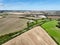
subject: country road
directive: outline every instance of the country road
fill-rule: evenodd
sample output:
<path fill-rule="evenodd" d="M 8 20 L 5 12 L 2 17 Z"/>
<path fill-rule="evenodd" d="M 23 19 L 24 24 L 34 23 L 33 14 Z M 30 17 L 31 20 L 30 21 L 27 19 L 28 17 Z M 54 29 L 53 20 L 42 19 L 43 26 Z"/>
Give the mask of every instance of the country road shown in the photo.
<path fill-rule="evenodd" d="M 26 32 L 19 36 L 18 36 L 11 40 L 3 44 L 4 45 L 57 45 L 53 39 L 47 34 L 49 33 L 45 33 L 47 32 L 43 30 L 45 29 L 43 29 L 39 26 L 36 27 Z"/>

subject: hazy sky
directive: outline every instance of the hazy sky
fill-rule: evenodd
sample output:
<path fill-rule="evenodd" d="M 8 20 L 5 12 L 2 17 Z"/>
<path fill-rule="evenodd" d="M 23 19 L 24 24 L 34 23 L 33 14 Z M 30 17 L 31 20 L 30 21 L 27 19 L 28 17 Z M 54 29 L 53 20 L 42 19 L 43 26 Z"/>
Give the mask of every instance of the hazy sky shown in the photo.
<path fill-rule="evenodd" d="M 60 0 L 0 0 L 0 10 L 60 10 Z"/>

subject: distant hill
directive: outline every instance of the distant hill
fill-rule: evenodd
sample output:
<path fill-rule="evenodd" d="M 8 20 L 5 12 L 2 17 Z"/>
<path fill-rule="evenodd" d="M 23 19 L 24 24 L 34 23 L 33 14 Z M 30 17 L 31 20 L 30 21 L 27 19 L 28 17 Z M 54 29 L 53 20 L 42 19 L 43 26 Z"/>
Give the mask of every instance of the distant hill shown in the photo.
<path fill-rule="evenodd" d="M 29 10 L 0 10 L 0 13 L 7 12 L 20 12 L 24 13 L 25 12 L 36 13 L 43 13 L 49 15 L 60 15 L 60 11 L 56 10 L 51 10 L 45 11 L 41 11 Z"/>

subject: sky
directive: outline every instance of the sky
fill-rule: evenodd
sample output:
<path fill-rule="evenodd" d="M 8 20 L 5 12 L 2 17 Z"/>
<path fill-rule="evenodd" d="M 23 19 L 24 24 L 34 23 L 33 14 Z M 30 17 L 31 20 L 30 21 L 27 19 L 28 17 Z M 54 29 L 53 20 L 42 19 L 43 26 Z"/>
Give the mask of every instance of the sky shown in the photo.
<path fill-rule="evenodd" d="M 0 10 L 60 10 L 60 0 L 0 0 Z"/>

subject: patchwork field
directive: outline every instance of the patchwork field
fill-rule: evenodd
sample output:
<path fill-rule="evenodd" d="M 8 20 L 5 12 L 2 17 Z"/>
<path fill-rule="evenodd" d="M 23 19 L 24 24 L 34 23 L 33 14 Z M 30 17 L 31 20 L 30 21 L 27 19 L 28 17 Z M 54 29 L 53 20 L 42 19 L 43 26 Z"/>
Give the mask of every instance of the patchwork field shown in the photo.
<path fill-rule="evenodd" d="M 1 45 L 57 45 L 54 41 L 44 30 L 45 29 L 43 29 L 39 26 L 37 27 L 36 27 L 32 29 L 31 30 L 26 32 L 21 35 L 20 35 L 17 37 L 11 40 L 4 44 Z"/>
<path fill-rule="evenodd" d="M 60 45 L 60 29 L 56 27 L 57 21 L 55 20 L 53 21 L 51 21 L 44 24 L 42 26 L 48 33 L 49 35 L 53 37 L 58 44 L 59 45 Z"/>
<path fill-rule="evenodd" d="M 27 27 L 27 19 L 15 18 L 3 18 L 1 19 L 0 20 L 0 35 L 8 34 L 9 33 L 21 30 Z"/>
<path fill-rule="evenodd" d="M 22 19 L 22 18 L 14 17 L 15 16 L 11 17 L 11 16 L 8 16 L 7 18 L 2 18 L 2 19 L 0 19 L 0 35 L 8 34 L 9 33 L 15 32 L 23 29 L 27 27 L 27 22 L 28 20 L 27 19 Z M 50 36 L 53 37 L 53 39 L 57 42 L 58 45 L 60 45 L 60 29 L 55 26 L 57 25 L 58 21 L 55 20 L 52 20 L 52 21 L 48 21 L 49 19 L 46 19 L 42 21 L 40 20 L 37 21 L 38 24 L 38 22 L 41 23 L 41 22 L 47 21 L 46 22 L 42 24 L 42 28 L 44 28 L 46 31 Z M 11 45 L 13 45 L 16 42 L 17 39 L 21 40 L 23 38 L 26 41 L 24 37 L 26 36 L 27 37 L 27 39 L 29 39 L 31 41 L 30 39 L 31 37 L 28 36 L 31 33 L 33 36 L 32 37 L 33 38 L 32 41 L 34 38 L 33 39 L 34 35 L 35 35 L 35 37 L 37 36 L 37 33 L 39 33 L 40 32 L 40 33 L 44 35 L 41 36 L 38 34 L 40 37 L 39 38 L 44 38 L 44 41 L 43 42 L 44 42 L 44 44 L 48 45 L 44 42 L 46 37 L 47 38 L 46 40 L 49 40 L 47 37 L 44 36 L 45 34 L 44 33 L 41 33 L 41 31 L 39 31 L 39 28 L 36 29 L 35 31 L 33 31 L 33 34 L 32 31 L 27 31 L 30 32 L 30 33 L 28 33 L 26 32 L 27 34 L 24 33 L 24 34 L 22 34 L 21 36 L 18 36 L 19 38 L 16 38 L 16 40 L 14 40 L 15 38 L 14 39 L 12 39 L 13 40 L 12 42 L 13 42 Z M 49 43 L 49 45 L 53 45 L 53 43 L 52 44 L 50 42 L 47 41 Z M 23 44 L 25 44 L 26 42 L 22 41 Z M 8 44 L 10 44 L 8 40 Z M 30 43 L 30 42 L 28 42 L 28 40 L 27 40 L 28 43 Z M 36 31 L 38 29 L 38 31 Z M 18 43 L 19 45 L 20 43 Z M 35 44 L 33 43 L 33 45 Z M 28 45 L 27 43 L 26 45 Z M 35 33 L 36 33 L 36 36 Z M 22 35 L 24 35 L 22 36 Z M 16 41 L 14 42 L 14 41 Z M 40 41 L 40 42 L 42 42 Z M 21 44 L 21 45 L 23 45 Z M 41 28 L 40 28 L 41 29 Z M 33 29 L 34 30 L 34 29 Z M 39 31 L 39 32 L 38 32 Z M 33 35 L 34 34 L 34 35 Z M 21 38 L 21 39 L 20 39 Z M 38 41 L 38 40 L 37 40 Z M 18 41 L 17 41 L 18 42 Z M 20 41 L 21 42 L 21 41 Z M 34 41 L 33 41 L 34 42 Z M 31 42 L 32 43 L 32 42 Z M 37 43 L 37 42 L 36 43 Z M 43 43 L 42 43 L 43 44 Z M 30 45 L 30 44 L 29 44 Z M 32 45 L 32 44 L 31 45 Z"/>

